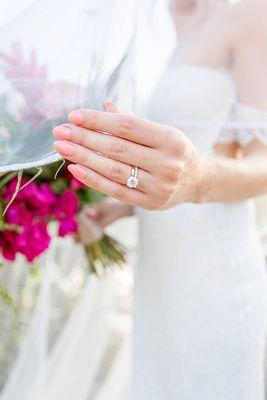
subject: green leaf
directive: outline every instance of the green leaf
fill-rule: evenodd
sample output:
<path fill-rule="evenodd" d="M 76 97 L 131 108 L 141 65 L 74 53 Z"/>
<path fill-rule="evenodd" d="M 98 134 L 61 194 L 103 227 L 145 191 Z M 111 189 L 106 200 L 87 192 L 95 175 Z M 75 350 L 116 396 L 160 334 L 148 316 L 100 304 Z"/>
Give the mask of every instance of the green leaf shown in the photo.
<path fill-rule="evenodd" d="M 63 193 L 67 190 L 68 186 L 68 182 L 65 179 L 61 178 L 57 178 L 56 180 L 51 182 L 51 187 L 54 192 L 59 195 Z"/>

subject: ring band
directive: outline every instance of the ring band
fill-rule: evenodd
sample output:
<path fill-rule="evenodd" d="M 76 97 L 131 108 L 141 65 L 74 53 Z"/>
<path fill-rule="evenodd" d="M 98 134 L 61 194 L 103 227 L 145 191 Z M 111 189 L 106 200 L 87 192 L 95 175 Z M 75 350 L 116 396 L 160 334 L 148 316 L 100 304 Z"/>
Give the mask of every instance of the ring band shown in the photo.
<path fill-rule="evenodd" d="M 139 173 L 138 167 L 131 166 L 131 174 L 127 181 L 127 184 L 126 184 L 128 188 L 135 189 L 137 188 L 139 183 L 138 176 L 138 171 Z"/>

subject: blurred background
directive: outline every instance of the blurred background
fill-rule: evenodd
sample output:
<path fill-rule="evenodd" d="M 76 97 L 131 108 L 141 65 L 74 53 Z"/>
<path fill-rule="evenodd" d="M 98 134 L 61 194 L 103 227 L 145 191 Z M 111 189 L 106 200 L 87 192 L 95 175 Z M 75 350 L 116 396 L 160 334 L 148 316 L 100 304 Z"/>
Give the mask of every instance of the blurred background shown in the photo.
<path fill-rule="evenodd" d="M 13 262 L 1 257 L 0 280 L 0 400 L 40 400 L 44 399 L 113 400 L 126 399 L 129 387 L 131 356 L 132 304 L 134 278 L 138 241 L 138 222 L 134 216 L 112 224 L 107 232 L 127 249 L 126 261 L 121 266 L 111 265 L 106 272 L 91 273 L 83 246 L 75 241 L 73 237 L 57 237 L 53 223 L 49 228 L 52 239 L 49 249 L 30 264 L 20 253 Z M 32 55 L 31 67 L 46 63 L 51 81 L 63 80 L 75 82 L 76 87 L 82 88 L 87 85 L 88 70 L 100 72 L 98 77 L 90 82 L 90 106 L 100 108 L 108 93 L 124 110 L 142 114 L 143 105 L 149 100 L 156 83 L 164 71 L 176 45 L 176 36 L 167 1 L 162 0 L 141 2 L 127 1 L 118 1 L 116 11 L 110 11 L 115 2 L 103 1 L 103 7 L 96 7 L 97 2 L 77 1 L 77 8 L 81 7 L 91 19 L 91 26 L 85 20 L 87 42 L 89 51 L 84 51 L 84 32 L 79 19 L 67 32 L 64 28 L 72 18 L 73 4 L 61 18 L 55 17 L 55 12 L 65 7 L 62 1 L 42 1 L 30 0 L 11 0 L 1 5 L 0 26 L 0 54 L 8 54 L 9 48 L 23 32 L 25 44 L 24 51 L 39 42 L 37 50 L 38 63 Z M 15 164 L 22 161 L 14 157 L 22 154 L 21 150 L 11 155 L 18 132 L 13 129 L 13 137 L 7 141 L 2 129 L 0 133 L 0 143 L 10 145 L 3 153 L 0 166 Z M 12 105 L 8 112 L 21 105 L 21 99 L 14 94 L 14 84 L 10 90 L 0 68 L 1 81 L 0 94 L 7 95 L 7 103 Z M 55 105 L 51 95 L 37 110 L 41 125 L 54 118 Z M 265 198 L 258 200 L 258 221 L 263 243 L 267 236 L 266 224 L 267 204 Z M 73 92 L 67 94 L 68 111 L 77 104 L 88 104 L 82 89 L 73 101 Z M 51 156 L 50 130 L 46 127 L 44 139 L 46 144 L 40 157 Z M 28 154 L 29 141 L 25 132 L 23 161 L 35 163 L 34 154 Z M 57 29 L 57 44 L 48 34 Z M 72 33 L 78 31 L 80 42 Z M 124 19 L 123 32 L 118 28 Z M 24 79 L 31 81 L 24 70 Z M 95 6 L 100 14 L 94 15 Z M 95 50 L 101 48 L 100 56 Z M 43 21 L 40 30 L 38 21 Z M 98 57 L 98 65 L 93 64 Z M 17 8 L 23 4 L 22 11 Z"/>

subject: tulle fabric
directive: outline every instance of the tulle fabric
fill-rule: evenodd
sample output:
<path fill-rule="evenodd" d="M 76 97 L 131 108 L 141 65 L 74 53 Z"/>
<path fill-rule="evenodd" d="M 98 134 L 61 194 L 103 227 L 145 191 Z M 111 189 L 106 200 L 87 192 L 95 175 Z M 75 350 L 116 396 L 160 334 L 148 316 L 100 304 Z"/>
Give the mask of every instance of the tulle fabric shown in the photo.
<path fill-rule="evenodd" d="M 63 0 L 49 0 L 44 2 L 40 0 L 12 0 L 6 4 L 1 12 L 0 23 L 0 117 L 1 121 L 0 140 L 0 173 L 42 165 L 58 160 L 59 156 L 52 147 L 53 139 L 51 133 L 53 126 L 66 121 L 68 112 L 78 107 L 102 108 L 103 102 L 108 99 L 123 103 L 125 109 L 130 111 L 132 98 L 131 87 L 131 76 L 129 64 L 131 58 L 132 42 L 135 26 L 136 4 L 134 0 L 106 0 L 102 2 L 94 0 L 78 0 L 71 7 Z"/>
<path fill-rule="evenodd" d="M 87 272 L 88 265 L 81 246 L 76 244 L 70 238 L 62 239 L 55 238 L 49 250 L 42 260 L 42 270 L 41 285 L 28 332 L 23 342 L 7 381 L 0 395 L 0 400 L 45 400 L 72 399 L 87 400 L 91 398 L 98 400 L 107 400 L 111 398 L 118 400 L 124 400 L 128 398 L 128 394 L 131 368 L 131 326 L 130 305 L 128 297 L 132 289 L 132 278 L 130 266 L 126 266 L 123 271 L 118 270 L 112 271 L 104 277 L 100 278 L 90 276 L 86 278 L 82 291 L 55 342 L 51 343 L 51 335 L 53 331 L 53 314 L 62 307 L 62 300 L 58 302 L 54 285 L 62 285 L 70 297 L 71 291 L 64 282 L 68 276 L 73 276 L 71 285 L 75 279 L 75 270 Z M 130 236 L 129 245 L 133 247 L 135 240 L 135 226 L 130 223 Z M 123 228 L 117 226 L 114 233 L 121 237 Z"/>
<path fill-rule="evenodd" d="M 103 109 L 103 101 L 114 100 L 124 111 L 131 111 L 133 98 L 131 64 L 133 53 L 133 38 L 135 33 L 137 4 L 135 0 L 77 0 L 73 5 L 63 0 L 11 0 L 2 5 L 0 23 L 0 173 L 41 166 L 61 159 L 51 146 L 54 140 L 51 133 L 53 126 L 66 121 L 68 112 L 80 107 Z M 114 310 L 119 302 L 116 295 L 124 275 L 114 273 L 102 279 L 88 277 L 82 294 L 57 341 L 51 346 L 50 340 L 53 327 L 53 313 L 56 308 L 53 288 L 58 267 L 66 277 L 77 264 L 87 271 L 86 261 L 81 248 L 68 239 L 64 240 L 55 238 L 51 247 L 42 260 L 41 286 L 28 333 L 0 396 L 0 400 L 71 399 L 87 400 L 91 396 L 99 395 L 102 400 L 111 389 L 125 400 L 125 383 L 118 379 L 119 375 L 129 378 L 130 366 L 128 340 L 131 322 L 128 316 L 120 318 Z M 106 353 L 110 351 L 114 335 L 119 338 L 118 352 L 114 356 L 115 369 L 108 375 L 102 393 L 96 385 Z"/>

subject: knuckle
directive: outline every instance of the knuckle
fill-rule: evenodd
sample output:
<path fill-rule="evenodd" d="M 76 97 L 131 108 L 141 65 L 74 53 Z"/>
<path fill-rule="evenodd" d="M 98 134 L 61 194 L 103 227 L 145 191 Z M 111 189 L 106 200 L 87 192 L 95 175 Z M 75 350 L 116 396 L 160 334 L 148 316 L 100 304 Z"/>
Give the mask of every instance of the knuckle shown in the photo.
<path fill-rule="evenodd" d="M 170 126 L 165 126 L 164 129 L 164 142 L 169 146 L 173 145 L 174 141 L 175 143 L 176 135 L 176 129 L 174 127 Z"/>
<path fill-rule="evenodd" d="M 163 173 L 165 177 L 166 177 L 168 181 L 175 182 L 180 179 L 180 178 L 183 173 L 183 169 L 181 164 L 176 161 L 174 162 L 168 162 L 163 168 Z"/>
<path fill-rule="evenodd" d="M 170 127 L 166 127 L 166 143 L 171 152 L 175 154 L 175 155 L 182 156 L 186 150 L 186 143 L 184 135 L 181 131 L 173 127 L 168 126 Z"/>
<path fill-rule="evenodd" d="M 173 144 L 173 148 L 176 154 L 180 157 L 184 157 L 184 156 L 186 153 L 187 149 L 186 142 L 183 136 L 178 132 L 178 133 L 176 136 L 175 141 Z"/>
<path fill-rule="evenodd" d="M 118 125 L 119 125 L 118 128 L 120 132 L 125 133 L 129 133 L 133 131 L 134 125 L 134 117 L 133 117 L 129 115 L 122 115 L 120 118 Z"/>
<path fill-rule="evenodd" d="M 121 180 L 123 173 L 122 168 L 118 166 L 114 166 L 112 167 L 111 168 L 110 173 L 111 179 L 117 180 Z"/>
<path fill-rule="evenodd" d="M 109 154 L 114 155 L 119 155 L 127 152 L 127 147 L 126 143 L 121 142 L 123 141 L 112 140 L 108 146 L 108 150 Z"/>
<path fill-rule="evenodd" d="M 186 142 L 183 137 L 180 136 L 178 140 L 177 141 L 176 148 L 179 153 L 180 156 L 184 156 L 185 155 L 187 151 L 187 147 Z"/>

